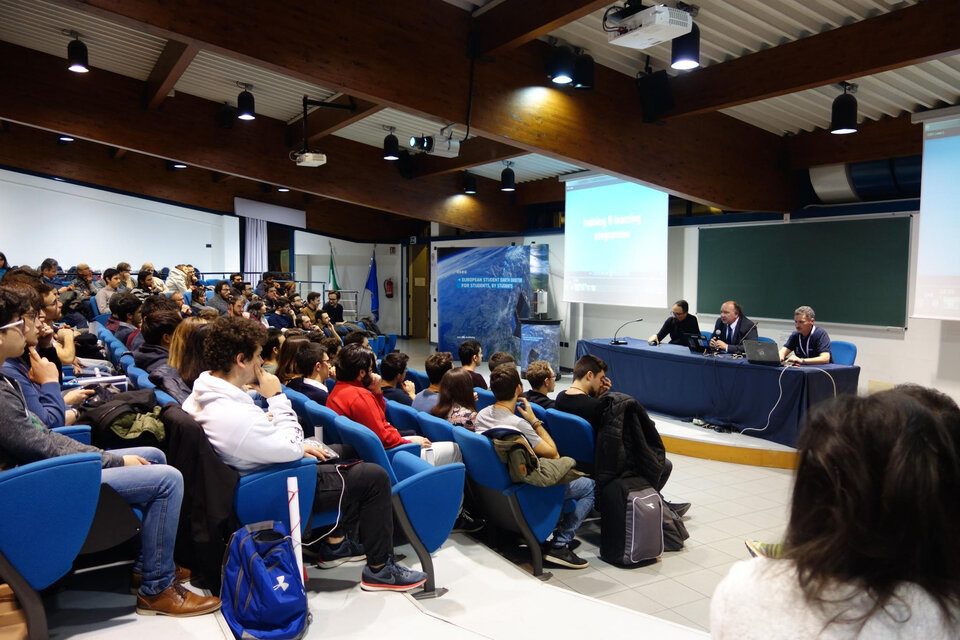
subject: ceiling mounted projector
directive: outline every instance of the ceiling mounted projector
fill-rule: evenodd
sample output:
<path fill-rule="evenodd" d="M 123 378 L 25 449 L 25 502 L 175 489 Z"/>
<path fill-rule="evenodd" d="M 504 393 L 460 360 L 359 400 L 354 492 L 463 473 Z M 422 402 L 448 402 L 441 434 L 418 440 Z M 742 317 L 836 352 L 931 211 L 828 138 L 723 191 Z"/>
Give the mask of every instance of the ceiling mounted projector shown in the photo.
<path fill-rule="evenodd" d="M 327 160 L 326 155 L 322 153 L 310 152 L 299 152 L 294 155 L 294 159 L 297 165 L 297 166 L 310 167 L 316 167 L 324 165 Z"/>
<path fill-rule="evenodd" d="M 615 11 L 606 21 L 617 29 L 608 33 L 608 43 L 616 45 L 641 50 L 672 40 L 691 31 L 693 24 L 693 19 L 690 13 L 682 10 L 662 5 L 657 5 L 618 19 Z M 621 11 L 622 15 L 629 11 Z"/>

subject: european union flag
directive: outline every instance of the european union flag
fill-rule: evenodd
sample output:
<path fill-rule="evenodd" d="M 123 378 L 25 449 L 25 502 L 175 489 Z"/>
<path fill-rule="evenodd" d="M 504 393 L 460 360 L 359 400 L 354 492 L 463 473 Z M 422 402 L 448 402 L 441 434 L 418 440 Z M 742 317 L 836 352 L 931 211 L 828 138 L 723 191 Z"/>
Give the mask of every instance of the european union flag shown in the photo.
<path fill-rule="evenodd" d="M 371 265 L 365 287 L 371 294 L 371 311 L 375 322 L 379 322 L 379 300 L 378 287 L 377 270 L 374 251 L 371 261 Z"/>

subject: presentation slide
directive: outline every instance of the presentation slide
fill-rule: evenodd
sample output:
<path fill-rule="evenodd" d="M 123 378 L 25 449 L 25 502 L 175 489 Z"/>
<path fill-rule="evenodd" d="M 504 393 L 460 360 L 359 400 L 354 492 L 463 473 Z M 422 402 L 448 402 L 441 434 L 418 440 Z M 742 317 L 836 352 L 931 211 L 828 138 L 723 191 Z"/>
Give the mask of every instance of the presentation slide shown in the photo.
<path fill-rule="evenodd" d="M 951 119 L 925 122 L 918 251 L 915 293 L 914 316 L 939 319 L 960 320 L 960 256 L 956 244 L 960 234 L 960 182 L 957 171 L 960 161 L 960 116 Z"/>
<path fill-rule="evenodd" d="M 668 194 L 641 185 L 606 176 L 595 176 L 566 182 L 565 217 L 565 255 L 563 301 L 637 307 L 664 307 L 667 303 L 667 250 Z"/>

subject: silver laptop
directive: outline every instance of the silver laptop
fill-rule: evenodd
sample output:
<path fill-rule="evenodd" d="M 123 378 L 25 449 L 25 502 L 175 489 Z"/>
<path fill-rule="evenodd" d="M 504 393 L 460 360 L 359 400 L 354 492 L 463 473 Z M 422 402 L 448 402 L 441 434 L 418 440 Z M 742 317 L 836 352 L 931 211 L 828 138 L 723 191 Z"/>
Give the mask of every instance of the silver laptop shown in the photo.
<path fill-rule="evenodd" d="M 781 364 L 778 345 L 774 342 L 770 342 L 753 340 L 743 340 L 743 344 L 747 360 L 751 363 L 778 366 Z"/>

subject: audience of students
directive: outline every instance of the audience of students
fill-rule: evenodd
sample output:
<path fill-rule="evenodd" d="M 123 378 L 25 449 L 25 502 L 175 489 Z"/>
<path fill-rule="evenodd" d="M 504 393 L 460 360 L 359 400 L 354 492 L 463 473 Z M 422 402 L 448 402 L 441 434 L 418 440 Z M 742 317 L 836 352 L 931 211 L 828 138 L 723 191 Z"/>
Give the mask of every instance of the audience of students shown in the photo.
<path fill-rule="evenodd" d="M 429 355 L 425 362 L 425 371 L 429 381 L 429 386 L 417 393 L 412 402 L 412 407 L 419 411 L 430 412 L 437 402 L 441 380 L 446 372 L 452 369 L 453 361 L 451 352 L 440 352 Z"/>
<path fill-rule="evenodd" d="M 441 379 L 437 396 L 437 404 L 429 411 L 433 415 L 448 420 L 452 425 L 464 427 L 473 432 L 477 415 L 476 400 L 476 393 L 473 386 L 472 378 L 467 370 L 462 368 L 448 370 Z"/>
<path fill-rule="evenodd" d="M 385 399 L 394 401 L 411 407 L 416 394 L 414 382 L 405 379 L 409 356 L 398 351 L 384 356 L 380 362 L 381 390 Z"/>

